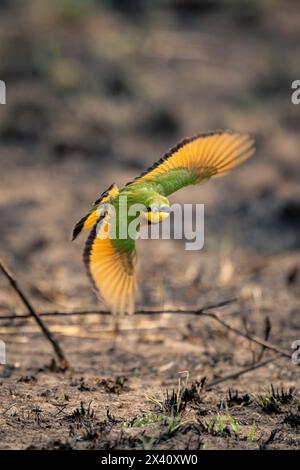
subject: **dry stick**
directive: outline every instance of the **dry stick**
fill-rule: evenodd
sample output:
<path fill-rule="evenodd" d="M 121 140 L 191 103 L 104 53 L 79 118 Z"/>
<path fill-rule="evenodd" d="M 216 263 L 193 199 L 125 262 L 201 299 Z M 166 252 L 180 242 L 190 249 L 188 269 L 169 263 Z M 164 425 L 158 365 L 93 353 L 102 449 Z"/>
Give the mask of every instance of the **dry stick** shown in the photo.
<path fill-rule="evenodd" d="M 250 372 L 266 365 L 274 361 L 281 356 L 280 355 L 279 353 L 274 356 L 254 365 L 248 366 L 233 373 L 220 378 L 213 381 L 208 384 L 205 388 L 206 390 L 210 390 L 211 389 L 215 386 L 228 380 L 235 379 L 241 376 L 242 375 Z"/>
<path fill-rule="evenodd" d="M 170 313 L 175 314 L 191 314 L 209 317 L 216 321 L 224 327 L 238 335 L 243 337 L 267 349 L 274 351 L 281 355 L 290 359 L 290 354 L 269 342 L 249 333 L 245 333 L 238 329 L 230 325 L 215 314 L 206 311 L 209 310 L 225 306 L 234 302 L 238 299 L 232 298 L 215 304 L 211 304 L 197 309 L 178 309 L 156 310 L 147 310 L 143 309 L 136 312 L 137 315 L 168 314 Z M 46 312 L 41 314 L 40 316 L 66 316 L 88 314 L 96 314 L 107 315 L 111 312 L 107 310 L 100 310 L 96 311 L 92 310 L 93 311 L 80 311 L 67 313 L 65 312 Z M 27 318 L 31 315 L 12 315 L 8 316 L 0 316 L 0 319 L 20 319 Z"/>
<path fill-rule="evenodd" d="M 265 320 L 264 336 L 264 340 L 267 341 L 268 341 L 271 331 L 272 326 L 268 316 Z M 261 349 L 261 350 L 256 360 L 253 361 L 253 363 L 259 363 L 262 359 L 264 355 L 264 353 L 266 349 L 263 345 Z M 253 357 L 254 359 L 254 356 Z"/>
<path fill-rule="evenodd" d="M 254 335 L 250 335 L 249 333 L 245 333 L 238 329 L 230 325 L 222 319 L 217 315 L 213 313 L 208 313 L 202 312 L 202 314 L 200 315 L 206 316 L 213 319 L 230 331 L 234 332 L 234 333 L 247 339 L 268 349 L 278 353 L 279 354 L 290 359 L 291 357 L 290 353 L 287 352 L 274 345 L 268 341 L 262 339 Z"/>
<path fill-rule="evenodd" d="M 197 315 L 201 314 L 205 311 L 223 307 L 237 301 L 237 298 L 231 298 L 233 299 L 228 299 L 215 304 L 210 304 L 206 306 L 199 308 L 198 307 L 191 309 L 180 308 L 163 310 L 159 309 L 141 309 L 135 312 L 135 315 L 150 315 L 175 314 L 192 314 Z M 39 313 L 40 317 L 57 316 L 71 316 L 94 315 L 111 315 L 110 310 L 94 309 L 92 310 L 85 310 L 70 312 L 63 312 L 57 311 L 45 312 Z M 8 315 L 0 315 L 0 320 L 4 320 L 25 319 L 30 317 L 32 315 L 26 314 L 12 314 Z"/>
<path fill-rule="evenodd" d="M 53 335 L 49 330 L 47 326 L 35 310 L 24 293 L 19 286 L 14 276 L 8 269 L 0 257 L 0 268 L 1 270 L 8 280 L 13 289 L 14 289 L 28 310 L 30 314 L 29 316 L 32 316 L 40 327 L 45 336 L 51 344 L 59 360 L 60 367 L 63 371 L 69 368 L 69 364 L 61 347 Z"/>

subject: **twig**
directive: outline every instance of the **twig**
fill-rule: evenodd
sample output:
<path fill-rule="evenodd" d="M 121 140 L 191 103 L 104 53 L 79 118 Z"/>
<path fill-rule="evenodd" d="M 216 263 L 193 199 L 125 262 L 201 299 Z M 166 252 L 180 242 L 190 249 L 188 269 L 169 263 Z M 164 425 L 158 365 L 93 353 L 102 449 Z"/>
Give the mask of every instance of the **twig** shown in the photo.
<path fill-rule="evenodd" d="M 271 343 L 254 335 L 250 335 L 248 332 L 244 332 L 232 326 L 219 317 L 218 315 L 208 311 L 228 305 L 236 301 L 236 298 L 232 298 L 215 304 L 211 304 L 198 308 L 190 308 L 186 309 L 182 308 L 170 309 L 163 310 L 159 309 L 141 309 L 134 314 L 137 315 L 152 315 L 175 314 L 189 314 L 208 317 L 216 321 L 228 330 L 253 342 L 263 347 L 290 359 L 290 354 Z M 110 315 L 110 311 L 106 310 L 83 310 L 85 311 L 68 312 L 45 312 L 40 314 L 40 316 L 70 316 L 85 315 L 89 314 L 94 315 Z M 10 315 L 6 316 L 0 316 L 0 320 L 23 319 L 30 317 L 30 315 Z"/>
<path fill-rule="evenodd" d="M 269 317 L 266 317 L 265 321 L 264 334 L 264 340 L 267 341 L 268 341 L 271 332 L 272 326 Z M 259 363 L 262 359 L 264 355 L 265 350 L 266 350 L 265 346 L 262 346 L 260 353 L 259 352 L 257 359 L 253 362 L 255 363 Z"/>
<path fill-rule="evenodd" d="M 205 311 L 223 307 L 236 301 L 236 298 L 232 298 L 215 304 L 211 304 L 204 306 L 200 308 L 196 307 L 192 308 L 169 308 L 165 310 L 157 309 L 141 309 L 136 311 L 134 315 L 152 315 L 175 314 L 200 314 Z M 94 315 L 111 315 L 111 312 L 109 310 L 95 309 L 90 310 L 85 310 L 70 312 L 66 312 L 54 311 L 44 312 L 40 313 L 40 316 L 69 316 Z M 0 319 L 18 319 L 27 318 L 31 315 L 23 314 L 25 315 L 11 315 L 1 316 L 0 314 Z"/>
<path fill-rule="evenodd" d="M 33 307 L 27 297 L 21 289 L 12 273 L 8 269 L 0 257 L 0 268 L 1 270 L 8 280 L 13 289 L 14 289 L 28 310 L 30 315 L 28 316 L 32 316 L 40 327 L 43 333 L 52 346 L 54 351 L 58 358 L 60 367 L 63 371 L 69 368 L 69 365 L 64 353 L 60 345 L 49 330 L 47 326 Z"/>
<path fill-rule="evenodd" d="M 245 374 L 264 366 L 274 361 L 281 356 L 280 355 L 279 353 L 263 361 L 244 368 L 231 374 L 229 374 L 213 381 L 208 384 L 205 388 L 206 390 L 210 390 L 211 389 L 215 386 L 220 384 L 228 380 L 235 379 Z"/>
<path fill-rule="evenodd" d="M 291 357 L 290 353 L 287 352 L 274 345 L 268 341 L 262 339 L 254 335 L 250 335 L 249 333 L 245 333 L 238 329 L 230 325 L 222 319 L 216 314 L 203 312 L 202 315 L 213 319 L 230 331 L 234 332 L 234 333 L 247 339 L 257 344 L 262 346 L 267 349 L 271 350 L 278 353 L 279 354 L 290 359 Z"/>
<path fill-rule="evenodd" d="M 193 308 L 176 308 L 172 309 L 172 308 L 164 310 L 158 309 L 141 309 L 135 312 L 135 315 L 152 315 L 175 314 L 194 314 L 198 315 L 205 311 L 223 307 L 237 301 L 237 298 L 231 298 L 233 299 L 228 299 L 215 304 L 209 304 L 200 308 L 197 307 Z M 40 317 L 63 316 L 71 316 L 94 315 L 111 315 L 110 310 L 96 309 L 91 310 L 82 310 L 70 312 L 51 311 L 47 312 L 43 312 L 39 314 Z M 0 315 L 0 320 L 5 320 L 26 319 L 30 317 L 30 314 L 11 314 L 9 315 Z"/>

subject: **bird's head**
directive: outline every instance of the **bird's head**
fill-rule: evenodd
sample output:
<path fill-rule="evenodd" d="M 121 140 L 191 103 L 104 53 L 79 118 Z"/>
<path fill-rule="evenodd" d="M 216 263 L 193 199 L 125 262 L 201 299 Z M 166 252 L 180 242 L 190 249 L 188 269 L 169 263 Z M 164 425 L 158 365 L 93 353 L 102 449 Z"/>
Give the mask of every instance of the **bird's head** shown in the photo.
<path fill-rule="evenodd" d="M 146 206 L 146 209 L 142 212 L 142 216 L 151 223 L 158 223 L 166 219 L 170 214 L 170 204 L 167 198 L 166 198 L 162 196 L 159 198 L 151 199 Z"/>

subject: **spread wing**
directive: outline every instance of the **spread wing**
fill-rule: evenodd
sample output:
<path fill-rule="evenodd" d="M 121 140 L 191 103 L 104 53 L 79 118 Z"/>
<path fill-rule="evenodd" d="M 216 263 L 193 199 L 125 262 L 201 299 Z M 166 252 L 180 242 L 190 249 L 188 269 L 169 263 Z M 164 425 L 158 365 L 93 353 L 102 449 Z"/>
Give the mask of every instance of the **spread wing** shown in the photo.
<path fill-rule="evenodd" d="M 160 193 L 166 196 L 190 184 L 197 184 L 205 181 L 212 177 L 225 174 L 251 156 L 254 152 L 254 141 L 249 135 L 236 133 L 229 131 L 216 131 L 202 134 L 185 139 L 170 150 L 157 162 L 128 185 L 134 185 L 147 182 L 151 183 L 156 186 L 156 190 Z"/>
<path fill-rule="evenodd" d="M 125 239 L 118 239 L 113 232 L 118 233 L 118 228 L 112 230 L 115 220 L 115 216 L 109 210 L 100 216 L 100 220 L 93 228 L 88 238 L 84 252 L 84 261 L 90 278 L 93 284 L 99 292 L 101 296 L 114 314 L 134 313 L 135 287 L 136 283 L 135 276 L 135 262 L 136 256 L 135 241 L 129 238 Z"/>
<path fill-rule="evenodd" d="M 108 202 L 110 198 L 115 196 L 120 192 L 115 184 L 113 184 L 105 191 L 101 195 L 95 202 L 88 213 L 78 221 L 74 227 L 72 237 L 72 241 L 83 231 L 91 229 L 99 220 L 101 215 L 105 210 L 105 206 L 104 204 Z"/>

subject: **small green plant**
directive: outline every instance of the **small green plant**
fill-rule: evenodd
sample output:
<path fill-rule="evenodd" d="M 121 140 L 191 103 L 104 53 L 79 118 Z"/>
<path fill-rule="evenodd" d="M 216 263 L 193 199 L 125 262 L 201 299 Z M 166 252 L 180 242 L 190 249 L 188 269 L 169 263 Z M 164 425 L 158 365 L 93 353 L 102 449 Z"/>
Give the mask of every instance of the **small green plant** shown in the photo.
<path fill-rule="evenodd" d="M 175 417 L 171 417 L 167 418 L 165 422 L 166 426 L 166 433 L 169 437 L 170 436 L 181 426 L 180 420 L 181 421 L 180 415 Z"/>
<path fill-rule="evenodd" d="M 263 411 L 267 413 L 277 413 L 277 414 L 281 413 L 281 405 L 283 405 L 291 402 L 294 398 L 293 389 L 284 390 L 284 388 L 279 389 L 275 389 L 273 385 L 271 384 L 270 390 L 263 395 L 259 397 L 260 405 Z"/>
<path fill-rule="evenodd" d="M 238 440 L 240 436 L 240 428 L 238 423 L 229 413 L 225 416 L 220 416 L 222 415 L 218 414 L 214 416 L 207 422 L 205 424 L 201 423 L 202 430 L 212 435 L 223 435 L 227 434 L 230 435 L 232 431 Z"/>
<path fill-rule="evenodd" d="M 145 436 L 144 434 L 139 434 L 141 435 L 136 436 L 136 440 L 141 442 L 142 445 L 144 450 L 149 450 L 153 449 L 156 439 L 152 437 Z"/>
<path fill-rule="evenodd" d="M 229 425 L 237 438 L 239 438 L 240 434 L 240 430 L 238 422 L 234 420 L 234 418 L 230 415 L 228 413 L 227 418 L 227 420 L 229 424 Z"/>
<path fill-rule="evenodd" d="M 219 414 L 214 416 L 206 423 L 207 429 L 207 431 L 211 434 L 217 434 L 215 433 L 221 434 L 228 433 L 228 429 L 226 423 L 222 417 Z"/>
<path fill-rule="evenodd" d="M 186 407 L 187 403 L 194 400 L 198 402 L 200 401 L 200 397 L 204 387 L 205 382 L 205 378 L 203 378 L 199 381 L 194 382 L 188 387 L 188 381 L 189 375 L 187 371 L 183 380 L 180 376 L 177 389 L 173 389 L 171 393 L 167 390 L 163 397 L 159 399 L 153 396 L 146 395 L 146 398 L 154 403 L 162 412 L 167 414 L 170 416 L 175 416 L 181 413 Z"/>
<path fill-rule="evenodd" d="M 122 422 L 119 426 L 124 429 L 125 428 L 138 428 L 149 425 L 157 423 L 161 423 L 165 421 L 165 416 L 161 414 L 159 415 L 160 414 L 151 413 L 151 414 L 140 416 L 135 417 L 134 419 L 130 421 L 126 421 Z"/>
<path fill-rule="evenodd" d="M 256 424 L 253 424 L 250 429 L 247 436 L 247 441 L 249 442 L 253 442 L 255 438 L 257 429 L 255 425 Z"/>
<path fill-rule="evenodd" d="M 215 425 L 217 432 L 223 433 L 225 431 L 226 427 L 226 422 L 218 415 L 215 420 Z"/>
<path fill-rule="evenodd" d="M 262 411 L 269 414 L 273 413 L 277 413 L 278 415 L 281 411 L 280 408 L 280 404 L 276 398 L 269 394 L 265 394 L 265 395 L 260 396 L 260 404 Z"/>

